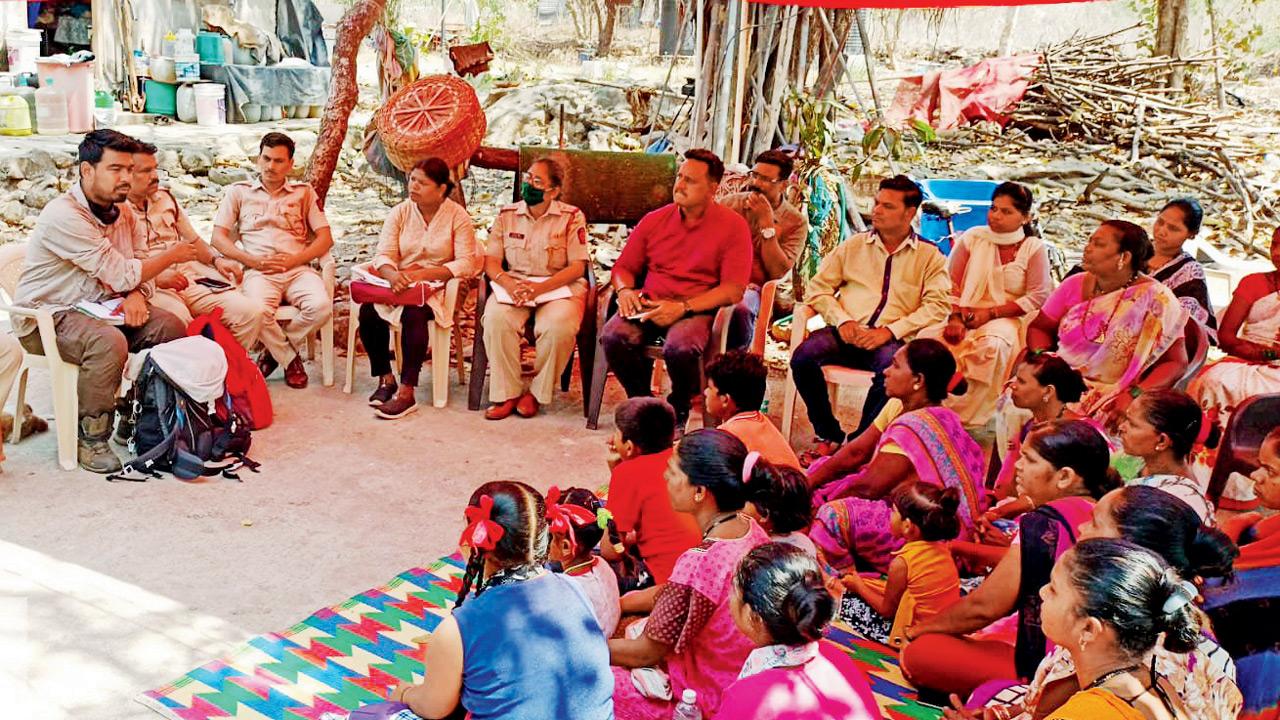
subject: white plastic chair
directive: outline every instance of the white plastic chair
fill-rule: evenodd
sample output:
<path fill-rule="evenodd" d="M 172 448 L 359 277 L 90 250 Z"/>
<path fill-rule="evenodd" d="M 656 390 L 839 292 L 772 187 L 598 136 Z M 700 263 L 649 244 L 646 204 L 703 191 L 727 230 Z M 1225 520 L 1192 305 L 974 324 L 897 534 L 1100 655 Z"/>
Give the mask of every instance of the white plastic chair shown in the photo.
<path fill-rule="evenodd" d="M 25 403 L 26 386 L 31 368 L 48 368 L 50 375 L 53 398 L 53 409 L 59 465 L 64 471 L 77 469 L 78 400 L 77 387 L 79 366 L 62 360 L 58 350 L 52 314 L 49 310 L 18 307 L 13 302 L 26 251 L 26 242 L 8 244 L 0 247 L 0 297 L 4 301 L 0 309 L 12 316 L 35 318 L 45 354 L 39 355 L 23 351 L 23 363 L 18 375 L 14 425 L 10 442 L 16 444 L 20 438 L 22 409 Z"/>
<path fill-rule="evenodd" d="M 447 405 L 449 392 L 448 381 L 452 343 L 452 327 L 443 327 L 432 319 L 428 324 L 428 330 L 432 377 L 432 405 L 440 409 Z M 360 303 L 350 300 L 347 345 L 346 378 L 343 391 L 349 394 L 353 391 L 355 372 L 355 343 L 357 334 Z M 449 317 L 454 317 L 459 299 L 462 279 L 454 277 L 445 284 L 444 313 Z M 401 355 L 401 332 L 399 326 L 393 326 L 391 330 L 394 349 L 393 364 L 398 374 Z M 463 364 L 459 356 L 458 369 L 460 383 L 465 384 Z"/>
<path fill-rule="evenodd" d="M 318 330 L 320 341 L 323 385 L 329 387 L 335 384 L 334 374 L 335 370 L 334 324 L 331 312 L 330 317 Z M 319 261 L 321 275 L 331 304 L 335 293 L 336 262 L 331 254 L 326 253 Z M 286 323 L 298 317 L 299 311 L 282 300 L 275 314 L 276 322 Z M 306 347 L 308 359 L 314 360 L 316 356 L 315 333 L 307 338 Z"/>
<path fill-rule="evenodd" d="M 839 386 L 859 386 L 870 387 L 874 378 L 874 372 L 834 365 L 823 366 L 823 371 L 833 402 Z M 822 318 L 807 304 L 797 303 L 793 314 L 790 349 L 793 354 L 810 332 L 820 329 L 826 325 Z M 784 391 L 784 406 L 781 431 L 786 438 L 790 439 L 792 431 L 797 393 L 792 369 L 788 366 Z"/>

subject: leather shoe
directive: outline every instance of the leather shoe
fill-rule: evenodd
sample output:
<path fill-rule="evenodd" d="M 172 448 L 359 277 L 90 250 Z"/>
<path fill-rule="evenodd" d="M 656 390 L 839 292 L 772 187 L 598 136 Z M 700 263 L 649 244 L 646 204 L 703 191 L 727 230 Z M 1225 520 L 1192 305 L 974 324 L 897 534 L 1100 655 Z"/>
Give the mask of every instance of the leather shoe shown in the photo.
<path fill-rule="evenodd" d="M 532 418 L 538 414 L 540 407 L 539 403 L 531 393 L 527 392 L 520 397 L 516 406 L 516 411 L 522 418 Z"/>
<path fill-rule="evenodd" d="M 516 410 L 519 399 L 515 398 L 503 402 L 494 404 L 487 409 L 484 414 L 485 419 L 490 420 L 501 420 L 507 418 Z"/>
<path fill-rule="evenodd" d="M 259 357 L 257 361 L 257 366 L 265 380 L 279 367 L 278 363 L 270 353 L 264 351 Z"/>
<path fill-rule="evenodd" d="M 308 376 L 303 362 L 301 357 L 295 357 L 285 369 L 285 375 L 286 383 L 289 387 L 297 389 L 307 388 L 308 382 Z"/>

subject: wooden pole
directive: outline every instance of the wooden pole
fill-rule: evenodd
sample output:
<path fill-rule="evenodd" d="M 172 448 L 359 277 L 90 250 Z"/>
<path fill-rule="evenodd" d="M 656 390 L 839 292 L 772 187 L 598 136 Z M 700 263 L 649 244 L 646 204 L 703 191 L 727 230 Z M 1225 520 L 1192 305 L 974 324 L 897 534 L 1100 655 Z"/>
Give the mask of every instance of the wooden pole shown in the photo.
<path fill-rule="evenodd" d="M 733 108 L 731 122 L 725 129 L 728 134 L 727 143 L 729 149 L 725 163 L 737 163 L 740 158 L 743 130 L 743 115 L 745 108 L 747 76 L 750 65 L 754 18 L 759 9 L 748 4 L 747 0 L 739 0 L 739 31 L 737 61 L 735 71 L 735 87 Z"/>
<path fill-rule="evenodd" d="M 714 112 L 711 131 L 711 143 L 713 151 L 723 159 L 729 146 L 726 141 L 732 95 L 733 66 L 741 24 L 741 19 L 739 14 L 740 4 L 731 0 L 728 5 L 728 16 L 723 35 L 724 43 L 724 51 L 715 80 L 718 86 L 715 95 Z"/>
<path fill-rule="evenodd" d="M 882 111 L 875 76 L 872 48 L 870 42 L 861 13 L 855 10 L 854 14 L 856 26 L 860 36 L 868 82 L 870 86 L 872 98 L 875 109 L 877 122 L 883 119 Z M 827 31 L 833 33 L 828 24 Z"/>
<path fill-rule="evenodd" d="M 1013 33 L 1019 12 L 1019 6 L 1014 5 L 1006 8 L 1004 20 L 1004 24 L 1000 40 L 1000 56 L 1005 57 L 1009 56 L 1012 51 L 1012 43 Z"/>
<path fill-rule="evenodd" d="M 1206 0 L 1207 10 L 1210 24 L 1212 47 L 1215 58 L 1213 63 L 1217 105 L 1219 111 L 1224 111 L 1226 107 L 1226 102 L 1222 71 L 1222 65 L 1219 51 L 1218 38 L 1218 30 L 1213 0 Z"/>
<path fill-rule="evenodd" d="M 801 11 L 795 7 L 789 7 L 784 10 L 785 20 L 781 29 L 781 39 L 778 50 L 776 62 L 770 74 L 772 83 L 768 102 L 762 105 L 762 122 L 752 149 L 753 156 L 773 146 L 773 138 L 778 129 L 782 106 L 782 94 L 784 89 L 790 86 L 791 57 L 796 33 L 796 22 Z"/>

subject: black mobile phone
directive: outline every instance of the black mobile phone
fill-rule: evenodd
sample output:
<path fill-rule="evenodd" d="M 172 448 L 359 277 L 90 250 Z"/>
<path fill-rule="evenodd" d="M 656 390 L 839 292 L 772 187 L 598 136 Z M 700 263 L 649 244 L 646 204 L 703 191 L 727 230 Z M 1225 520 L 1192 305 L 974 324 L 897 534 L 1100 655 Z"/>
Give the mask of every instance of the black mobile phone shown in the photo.
<path fill-rule="evenodd" d="M 232 286 L 228 283 L 219 279 L 209 278 L 197 278 L 195 282 L 211 289 L 220 290 L 230 289 Z"/>

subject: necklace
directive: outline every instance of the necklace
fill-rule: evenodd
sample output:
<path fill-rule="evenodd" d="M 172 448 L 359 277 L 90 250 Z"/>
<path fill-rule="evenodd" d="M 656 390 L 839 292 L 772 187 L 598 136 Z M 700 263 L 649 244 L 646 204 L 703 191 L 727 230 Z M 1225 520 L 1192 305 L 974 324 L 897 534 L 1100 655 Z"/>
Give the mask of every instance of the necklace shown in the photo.
<path fill-rule="evenodd" d="M 591 566 L 595 561 L 594 556 L 593 558 L 571 566 L 563 568 L 563 574 L 570 575 L 575 571 L 579 569 Z"/>
<path fill-rule="evenodd" d="M 515 583 L 533 578 L 539 573 L 539 569 L 535 566 L 527 565 L 526 566 L 516 567 L 500 570 L 492 575 L 484 583 L 484 589 L 487 590 L 497 586 Z"/>
<path fill-rule="evenodd" d="M 708 539 L 711 533 L 716 527 L 736 518 L 739 514 L 736 512 L 727 513 L 718 518 L 709 525 L 704 532 L 702 538 L 704 540 Z"/>
<path fill-rule="evenodd" d="M 1081 327 L 1087 337 L 1093 342 L 1099 342 L 1105 334 L 1120 307 L 1119 301 L 1115 304 L 1105 323 L 1098 327 L 1096 332 L 1090 331 L 1089 326 L 1090 315 L 1092 308 L 1092 304 L 1097 297 L 1111 292 L 1122 291 L 1128 288 L 1137 280 L 1138 273 L 1134 272 L 1129 280 L 1120 287 L 1106 293 L 1101 292 L 1096 277 L 1089 301 L 1086 303 L 1081 322 Z"/>
<path fill-rule="evenodd" d="M 1124 667 L 1113 670 L 1100 676 L 1090 683 L 1085 689 L 1093 689 L 1103 685 L 1116 677 L 1138 670 L 1140 666 L 1136 664 L 1132 664 Z"/>

